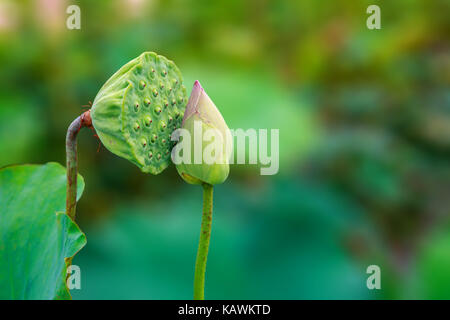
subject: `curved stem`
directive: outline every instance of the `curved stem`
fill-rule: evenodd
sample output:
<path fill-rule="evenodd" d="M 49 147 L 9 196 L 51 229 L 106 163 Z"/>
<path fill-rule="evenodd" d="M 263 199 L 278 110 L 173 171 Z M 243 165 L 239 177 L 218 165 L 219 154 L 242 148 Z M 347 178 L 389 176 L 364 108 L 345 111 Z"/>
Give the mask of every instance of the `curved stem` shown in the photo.
<path fill-rule="evenodd" d="M 77 191 L 77 176 L 78 172 L 77 167 L 77 136 L 82 127 L 91 127 L 92 123 L 90 116 L 90 111 L 87 111 L 75 119 L 70 125 L 67 132 L 66 139 L 66 164 L 67 174 L 66 209 L 66 214 L 73 220 L 75 220 L 76 209 Z"/>
<path fill-rule="evenodd" d="M 205 275 L 207 259 L 208 252 L 211 232 L 212 218 L 213 194 L 213 186 L 205 183 L 203 185 L 203 212 L 201 226 L 201 230 L 198 250 L 197 255 L 195 268 L 194 287 L 194 300 L 204 300 L 204 291 Z"/>

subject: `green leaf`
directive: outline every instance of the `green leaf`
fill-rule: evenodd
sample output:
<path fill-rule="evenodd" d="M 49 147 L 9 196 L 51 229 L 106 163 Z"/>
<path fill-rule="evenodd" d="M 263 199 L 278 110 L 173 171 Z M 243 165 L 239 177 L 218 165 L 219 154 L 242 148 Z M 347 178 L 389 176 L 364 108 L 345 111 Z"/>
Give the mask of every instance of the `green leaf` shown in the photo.
<path fill-rule="evenodd" d="M 66 270 L 66 259 L 75 255 L 86 244 L 86 238 L 79 228 L 65 213 L 61 213 L 65 208 L 66 179 L 65 168 L 56 163 L 48 163 L 44 165 L 23 165 L 11 166 L 0 169 L 0 299 L 71 299 L 70 292 L 65 284 Z M 85 183 L 79 175 L 78 192 L 78 198 L 82 193 Z"/>

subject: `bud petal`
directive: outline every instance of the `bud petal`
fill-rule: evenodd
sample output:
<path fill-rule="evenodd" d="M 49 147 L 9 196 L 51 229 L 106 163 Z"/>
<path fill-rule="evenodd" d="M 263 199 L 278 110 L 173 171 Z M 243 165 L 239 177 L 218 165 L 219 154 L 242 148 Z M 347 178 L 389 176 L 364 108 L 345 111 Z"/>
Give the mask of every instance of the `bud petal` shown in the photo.
<path fill-rule="evenodd" d="M 182 124 L 182 128 L 190 137 L 189 142 L 181 141 L 174 149 L 173 159 L 177 166 L 177 170 L 183 179 L 187 182 L 193 184 L 207 183 L 212 185 L 224 182 L 228 176 L 229 172 L 229 160 L 232 148 L 232 137 L 229 129 L 223 117 L 213 102 L 206 93 L 198 81 L 196 81 L 187 105 Z M 191 155 L 180 160 L 179 150 L 184 148 L 183 153 L 187 152 Z"/>

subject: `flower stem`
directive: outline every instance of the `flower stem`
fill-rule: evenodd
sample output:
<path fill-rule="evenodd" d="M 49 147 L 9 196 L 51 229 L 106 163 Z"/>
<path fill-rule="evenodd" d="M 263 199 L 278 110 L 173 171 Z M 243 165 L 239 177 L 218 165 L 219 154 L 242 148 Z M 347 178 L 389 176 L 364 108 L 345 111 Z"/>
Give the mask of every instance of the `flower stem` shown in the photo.
<path fill-rule="evenodd" d="M 197 255 L 195 268 L 194 287 L 194 300 L 204 300 L 204 289 L 206 266 L 211 232 L 212 220 L 213 192 L 213 186 L 209 184 L 203 183 L 203 212 L 201 226 L 201 230 L 198 250 Z"/>
<path fill-rule="evenodd" d="M 66 139 L 66 158 L 67 180 L 66 203 L 66 214 L 73 220 L 75 220 L 76 209 L 77 191 L 77 177 L 78 173 L 77 166 L 77 136 L 82 127 L 91 127 L 92 123 L 90 115 L 90 111 L 87 111 L 75 119 L 70 125 L 67 132 Z"/>

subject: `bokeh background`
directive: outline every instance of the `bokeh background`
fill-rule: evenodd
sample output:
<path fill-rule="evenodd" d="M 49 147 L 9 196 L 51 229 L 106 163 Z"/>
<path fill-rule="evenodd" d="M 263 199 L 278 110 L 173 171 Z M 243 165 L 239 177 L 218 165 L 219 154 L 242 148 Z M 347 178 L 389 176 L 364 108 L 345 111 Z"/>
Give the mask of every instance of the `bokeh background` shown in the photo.
<path fill-rule="evenodd" d="M 450 298 L 450 165 L 450 109 L 449 2 L 445 0 L 355 1 L 351 0 L 295 1 L 243 0 L 207 1 L 172 0 L 168 1 L 121 0 L 107 1 L 68 0 L 0 1 L 0 166 L 15 163 L 65 162 L 64 136 L 69 123 L 92 101 L 100 87 L 120 66 L 145 51 L 154 51 L 175 61 L 183 73 L 188 92 L 198 78 L 222 112 L 230 128 L 263 128 L 280 130 L 280 172 L 274 176 L 260 176 L 258 165 L 234 165 L 227 181 L 215 188 L 214 220 L 206 284 L 207 299 L 355 299 Z M 89 242 L 73 261 L 82 271 L 82 290 L 72 290 L 74 299 L 190 299 L 201 216 L 201 188 L 183 183 L 172 166 L 158 176 L 142 174 L 136 166 L 109 153 L 87 129 L 79 137 L 79 168 L 86 181 L 85 193 L 79 203 L 77 220 Z M 366 9 L 371 3 L 380 5 L 382 30 L 366 29 Z M 66 29 L 66 8 L 72 3 L 81 7 L 81 30 Z M 382 290 L 368 290 L 366 268 L 373 263 L 381 267 Z"/>

